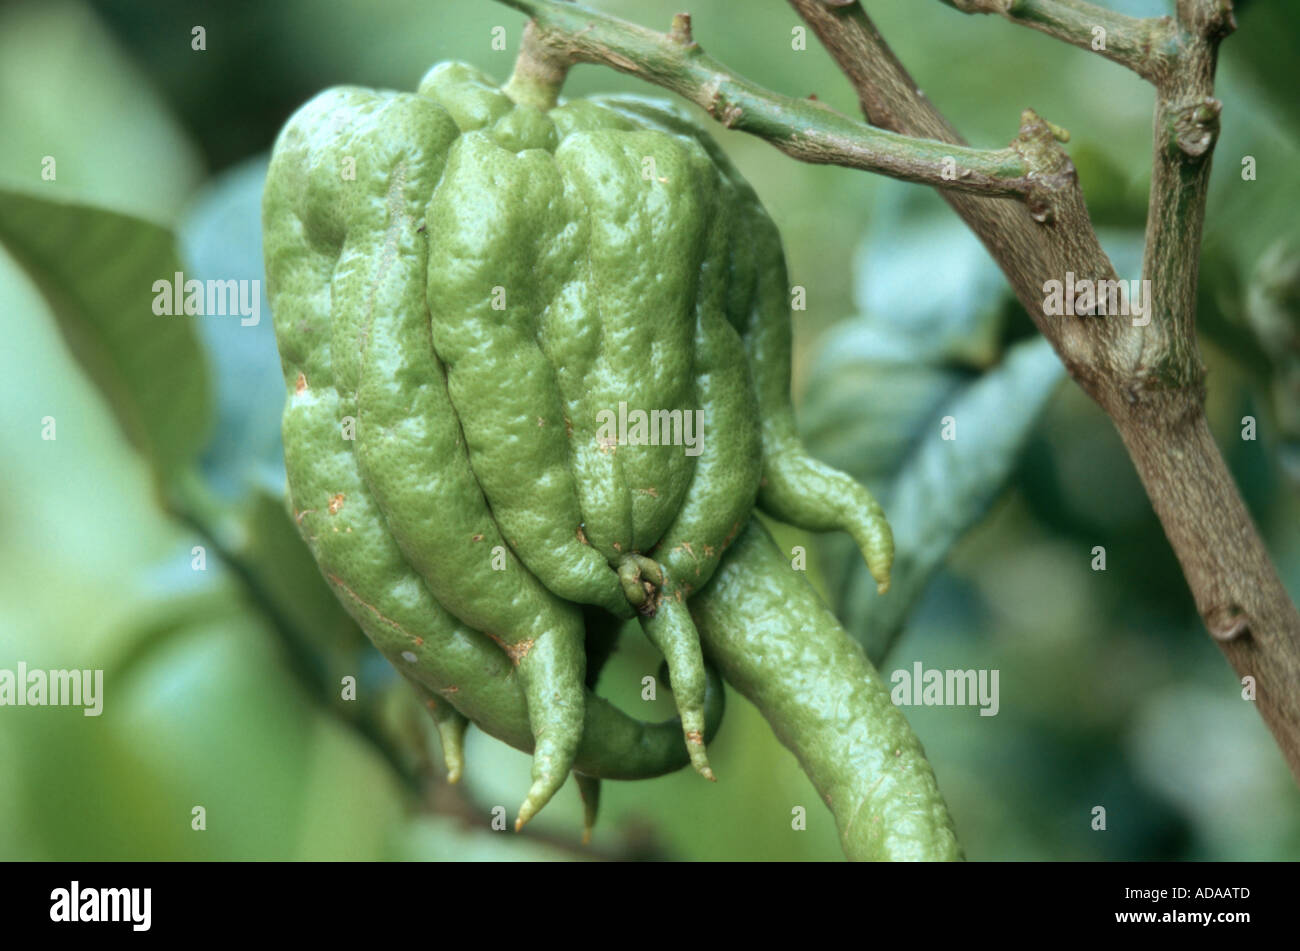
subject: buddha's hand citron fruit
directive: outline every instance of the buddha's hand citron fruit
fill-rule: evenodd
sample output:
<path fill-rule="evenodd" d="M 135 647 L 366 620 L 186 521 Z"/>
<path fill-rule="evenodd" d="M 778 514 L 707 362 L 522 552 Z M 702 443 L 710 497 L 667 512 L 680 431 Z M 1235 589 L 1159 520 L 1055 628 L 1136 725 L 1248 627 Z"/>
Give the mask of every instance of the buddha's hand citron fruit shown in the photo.
<path fill-rule="evenodd" d="M 545 110 L 517 101 L 472 67 L 446 62 L 430 70 L 414 94 L 339 87 L 318 95 L 291 118 L 275 144 L 264 195 L 264 240 L 268 287 L 288 392 L 283 427 L 291 513 L 333 591 L 381 651 L 421 688 L 457 750 L 464 718 L 534 756 L 533 781 L 517 822 L 527 821 L 575 770 L 593 813 L 598 779 L 654 776 L 690 763 L 711 778 L 705 747 L 721 716 L 722 687 L 703 655 L 686 602 L 702 590 L 757 506 L 803 528 L 851 530 L 883 589 L 893 551 L 887 523 L 865 488 L 808 457 L 795 435 L 790 399 L 790 321 L 781 240 L 753 193 L 707 135 L 667 104 L 627 97 L 572 100 Z M 639 724 L 595 697 L 584 684 L 591 618 L 636 618 L 665 657 L 681 724 Z"/>

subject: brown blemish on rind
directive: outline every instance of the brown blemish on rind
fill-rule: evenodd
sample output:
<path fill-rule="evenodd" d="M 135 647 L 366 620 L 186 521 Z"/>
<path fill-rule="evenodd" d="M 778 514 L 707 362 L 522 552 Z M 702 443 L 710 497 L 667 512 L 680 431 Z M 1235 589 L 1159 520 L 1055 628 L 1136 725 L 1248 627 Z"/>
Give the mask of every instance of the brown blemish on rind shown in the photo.
<path fill-rule="evenodd" d="M 502 648 L 511 661 L 513 666 L 517 666 L 527 655 L 535 643 L 535 639 L 526 639 L 513 644 L 509 644 L 491 632 L 485 631 L 487 635 Z"/>
<path fill-rule="evenodd" d="M 307 381 L 304 373 L 298 372 L 295 384 L 295 394 L 302 394 L 307 388 Z"/>
<path fill-rule="evenodd" d="M 730 532 L 723 541 L 721 547 L 725 550 L 735 539 L 738 535 L 744 523 L 738 520 L 734 523 Z"/>
<path fill-rule="evenodd" d="M 331 497 L 328 506 L 328 510 L 331 515 L 337 514 L 343 506 L 345 498 L 344 494 L 339 493 Z"/>

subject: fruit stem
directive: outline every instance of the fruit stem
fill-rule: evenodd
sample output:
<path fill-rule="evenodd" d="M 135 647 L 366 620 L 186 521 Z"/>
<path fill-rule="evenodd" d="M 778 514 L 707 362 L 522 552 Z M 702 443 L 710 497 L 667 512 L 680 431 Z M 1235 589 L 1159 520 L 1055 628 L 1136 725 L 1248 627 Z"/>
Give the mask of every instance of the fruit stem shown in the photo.
<path fill-rule="evenodd" d="M 530 20 L 525 28 L 512 75 L 503 88 L 507 96 L 516 103 L 530 105 L 547 112 L 557 104 L 559 93 L 572 63 L 541 41 L 535 22 Z"/>

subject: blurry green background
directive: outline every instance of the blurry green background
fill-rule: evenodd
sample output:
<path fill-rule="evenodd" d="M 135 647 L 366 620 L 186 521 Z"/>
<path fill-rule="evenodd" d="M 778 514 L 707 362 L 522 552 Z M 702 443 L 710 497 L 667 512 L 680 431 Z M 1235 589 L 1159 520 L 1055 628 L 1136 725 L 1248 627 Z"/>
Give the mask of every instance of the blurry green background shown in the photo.
<path fill-rule="evenodd" d="M 0 354 L 0 667 L 105 667 L 105 714 L 87 719 L 78 709 L 0 707 L 0 859 L 214 858 L 497 859 L 574 858 L 839 859 L 836 831 L 811 786 L 756 712 L 735 694 L 711 754 L 720 782 L 707 785 L 688 772 L 637 784 L 608 783 L 593 847 L 579 846 L 581 808 L 571 784 L 522 836 L 489 830 L 491 808 L 514 810 L 527 784 L 529 758 L 471 729 L 461 787 L 441 782 L 437 746 L 418 708 L 350 629 L 277 521 L 280 384 L 268 309 L 255 329 L 228 318 L 187 318 L 203 344 L 208 377 L 175 359 L 195 393 L 211 392 L 213 422 L 196 409 L 189 426 L 211 493 L 186 498 L 207 513 L 235 571 L 186 520 L 165 514 L 151 469 L 73 353 L 56 317 L 76 276 L 38 278 L 9 222 L 18 204 L 0 205 L 0 316 L 6 332 Z M 1198 621 L 1177 566 L 1112 427 L 1034 344 L 1019 344 L 1035 372 L 1031 398 L 984 399 L 959 456 L 920 481 L 900 476 L 962 395 L 1033 330 L 974 240 L 932 193 L 845 169 L 798 165 L 758 141 L 714 128 L 784 232 L 792 282 L 808 288 L 808 310 L 796 313 L 796 388 L 810 445 L 829 460 L 856 472 L 943 556 L 949 534 L 976 520 L 935 575 L 917 570 L 915 608 L 879 667 L 998 668 L 1002 701 L 996 718 L 960 706 L 905 709 L 930 756 L 971 859 L 1285 859 L 1300 856 L 1300 796 L 1266 730 Z M 266 152 L 288 114 L 322 87 L 343 83 L 412 89 L 432 62 L 455 57 L 507 77 L 523 17 L 489 0 L 247 0 L 213 3 L 41 0 L 0 6 L 0 189 L 115 210 L 174 229 L 186 277 L 261 278 L 257 211 Z M 1223 47 L 1217 88 L 1225 106 L 1206 230 L 1201 317 L 1215 431 L 1292 593 L 1300 590 L 1300 422 L 1297 237 L 1300 107 L 1293 91 L 1300 4 L 1237 0 L 1239 30 Z M 1067 128 L 1091 212 L 1123 276 L 1137 276 L 1149 165 L 1152 91 L 1124 69 L 993 17 L 967 17 L 933 0 L 874 0 L 865 6 L 922 87 L 976 146 L 1004 145 L 1028 106 Z M 856 113 L 853 94 L 812 37 L 805 52 L 790 48 L 797 17 L 778 0 L 693 0 L 695 36 L 712 55 L 771 88 Z M 898 625 L 880 620 L 842 539 L 813 541 L 812 575 L 877 657 Z M 658 659 L 639 637 L 625 637 L 600 690 L 637 716 L 669 716 L 671 700 L 642 704 L 635 689 Z M 681 2 L 598 0 L 599 8 L 662 30 Z M 578 67 L 565 94 L 652 90 L 604 68 Z M 359 676 L 362 696 L 350 704 L 336 698 L 341 673 Z M 119 247 L 104 242 L 68 265 L 82 272 Z M 1166 12 L 1160 0 L 1108 3 L 1141 16 Z M 249 565 L 266 569 L 259 595 L 240 581 Z M 207 571 L 193 571 L 191 548 L 209 545 Z M 43 156 L 58 158 L 57 181 L 40 179 Z M 1244 415 L 1258 418 L 1258 440 L 1240 439 Z M 193 806 L 206 807 L 207 831 L 190 830 Z M 808 829 L 791 829 L 792 807 L 807 807 Z M 56 417 L 58 440 L 39 438 L 44 416 Z M 1244 155 L 1256 157 L 1258 180 L 1241 180 Z M 1107 548 L 1107 571 L 1090 570 L 1096 545 Z M 491 49 L 494 26 L 506 27 L 508 50 Z M 1106 832 L 1089 825 L 1096 805 L 1107 809 Z M 195 25 L 206 28 L 206 51 L 190 48 Z M 96 281 L 76 299 L 94 309 Z"/>

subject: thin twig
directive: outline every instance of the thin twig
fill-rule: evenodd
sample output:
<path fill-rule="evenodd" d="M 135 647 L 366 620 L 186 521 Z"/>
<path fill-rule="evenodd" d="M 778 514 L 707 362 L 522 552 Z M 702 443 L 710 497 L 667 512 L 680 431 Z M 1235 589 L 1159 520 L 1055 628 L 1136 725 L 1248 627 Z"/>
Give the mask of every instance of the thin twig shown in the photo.
<path fill-rule="evenodd" d="M 1033 200 L 1047 173 L 1030 165 L 1019 142 L 1000 150 L 983 150 L 914 138 L 882 130 L 838 114 L 816 101 L 775 94 L 736 74 L 704 53 L 691 36 L 689 23 L 678 18 L 669 33 L 659 33 L 579 5 L 548 0 L 502 0 L 533 17 L 534 27 L 525 41 L 547 50 L 545 60 L 604 64 L 670 90 L 700 106 L 724 126 L 758 136 L 794 158 L 809 163 L 842 165 L 944 189 Z M 543 58 L 533 51 L 527 59 Z"/>
<path fill-rule="evenodd" d="M 1153 312 L 1166 318 L 1144 329 L 1141 361 L 1170 385 L 1203 389 L 1205 372 L 1196 349 L 1195 322 L 1199 260 L 1212 154 L 1218 137 L 1221 105 L 1213 96 L 1218 42 L 1235 28 L 1230 5 L 1214 0 L 1180 0 L 1178 7 L 1179 46 L 1176 66 L 1158 82 L 1154 120 L 1153 162 L 1142 276 L 1152 282 Z"/>
<path fill-rule="evenodd" d="M 1151 82 L 1157 83 L 1167 72 L 1176 47 L 1177 33 L 1170 18 L 1137 18 L 1118 13 L 1080 0 L 940 0 L 950 6 L 967 14 L 998 14 L 1013 22 L 1037 30 L 1080 48 L 1092 51 L 1131 70 Z"/>

